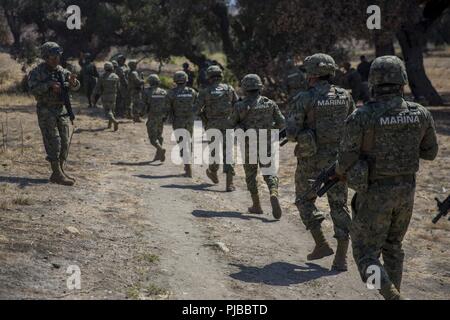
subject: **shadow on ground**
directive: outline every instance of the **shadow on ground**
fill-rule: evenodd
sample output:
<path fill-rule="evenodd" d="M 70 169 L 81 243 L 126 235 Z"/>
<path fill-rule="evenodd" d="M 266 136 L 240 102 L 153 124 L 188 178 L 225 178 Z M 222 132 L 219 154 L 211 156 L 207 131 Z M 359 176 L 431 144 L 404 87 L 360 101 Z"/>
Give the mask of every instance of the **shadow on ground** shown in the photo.
<path fill-rule="evenodd" d="M 284 262 L 275 262 L 262 267 L 247 266 L 240 264 L 229 264 L 242 269 L 237 273 L 231 274 L 230 277 L 237 280 L 250 283 L 259 283 L 276 286 L 289 286 L 289 285 L 305 283 L 322 277 L 335 275 L 339 272 L 334 271 L 330 271 L 316 264 L 308 263 L 304 266 L 301 266 Z"/>
<path fill-rule="evenodd" d="M 176 189 L 180 189 L 184 190 L 186 189 L 198 191 L 205 191 L 219 193 L 224 193 L 227 191 L 223 190 L 213 190 L 208 188 L 215 186 L 212 184 L 207 183 L 203 183 L 201 184 L 184 185 L 178 184 L 174 184 L 164 185 L 160 187 L 163 188 Z"/>
<path fill-rule="evenodd" d="M 246 220 L 259 220 L 265 223 L 271 223 L 276 222 L 279 220 L 269 219 L 253 215 L 248 214 L 246 215 L 236 211 L 214 211 L 198 210 L 194 210 L 192 213 L 193 216 L 203 218 L 232 218 Z"/>
<path fill-rule="evenodd" d="M 158 176 L 144 175 L 136 175 L 134 176 L 143 179 L 160 179 L 177 178 L 181 178 L 185 176 L 182 174 L 177 174 L 179 175 L 174 174 L 172 175 L 162 175 Z"/>
<path fill-rule="evenodd" d="M 161 162 L 153 161 L 135 162 L 130 162 L 118 161 L 120 162 L 115 162 L 111 163 L 111 165 L 122 166 L 161 166 L 162 164 Z M 144 176 L 138 176 L 139 177 L 144 178 Z"/>
<path fill-rule="evenodd" d="M 16 184 L 20 187 L 22 188 L 30 185 L 43 184 L 47 184 L 49 183 L 48 179 L 39 179 L 23 177 L 10 177 L 0 176 L 0 183 L 7 183 Z"/>

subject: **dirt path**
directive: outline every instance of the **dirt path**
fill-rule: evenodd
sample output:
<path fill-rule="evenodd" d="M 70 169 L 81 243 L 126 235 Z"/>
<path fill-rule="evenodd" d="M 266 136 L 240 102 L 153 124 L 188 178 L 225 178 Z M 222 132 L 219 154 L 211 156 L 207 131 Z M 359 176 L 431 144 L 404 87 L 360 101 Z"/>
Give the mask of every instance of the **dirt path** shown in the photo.
<path fill-rule="evenodd" d="M 182 169 L 168 161 L 163 165 L 149 162 L 154 153 L 147 140 L 144 124 L 124 123 L 117 134 L 103 129 L 105 123 L 100 117 L 100 110 L 84 111 L 77 122 L 78 130 L 74 136 L 68 169 L 78 180 L 75 188 L 66 188 L 46 183 L 48 168 L 42 156 L 42 147 L 33 109 L 25 108 L 10 115 L 10 123 L 23 121 L 28 136 L 25 155 L 17 156 L 12 151 L 0 158 L 4 171 L 0 175 L 0 186 L 4 198 L 0 218 L 0 298 L 58 298 L 77 299 L 82 298 L 185 299 L 379 299 L 375 293 L 366 289 L 360 280 L 351 258 L 349 272 L 339 274 L 329 271 L 333 257 L 313 263 L 307 262 L 305 258 L 312 246 L 312 241 L 301 223 L 293 202 L 293 167 L 292 146 L 288 146 L 281 160 L 285 167 L 281 174 L 283 215 L 281 221 L 274 221 L 270 214 L 267 191 L 264 184 L 260 183 L 267 215 L 259 216 L 245 214 L 250 198 L 245 188 L 242 168 L 238 167 L 237 192 L 224 193 L 224 176 L 218 186 L 211 185 L 204 173 L 205 167 L 195 166 L 193 179 L 181 177 Z M 419 251 L 407 240 L 406 251 L 408 257 L 404 280 L 404 294 L 412 298 L 449 298 L 450 288 L 448 254 L 439 247 Z M 81 271 L 81 290 L 68 291 L 66 270 L 69 265 L 78 265 Z M 328 218 L 324 228 L 333 244 L 331 223 Z M 170 127 L 165 128 L 166 143 L 172 145 Z M 325 203 L 320 200 L 319 207 L 326 209 Z M 440 235 L 449 230 L 434 230 Z M 218 243 L 227 248 L 219 248 Z"/>

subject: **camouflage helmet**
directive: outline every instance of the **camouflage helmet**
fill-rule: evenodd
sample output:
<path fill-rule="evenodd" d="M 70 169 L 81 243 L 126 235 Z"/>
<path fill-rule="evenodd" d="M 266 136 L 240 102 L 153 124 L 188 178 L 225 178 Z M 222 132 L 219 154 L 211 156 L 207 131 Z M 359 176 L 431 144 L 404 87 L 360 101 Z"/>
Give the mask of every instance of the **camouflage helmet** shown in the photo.
<path fill-rule="evenodd" d="M 114 60 L 111 62 L 114 68 L 117 68 L 119 65 L 117 61 L 115 60 Z"/>
<path fill-rule="evenodd" d="M 129 68 L 133 70 L 135 70 L 137 67 L 137 61 L 135 60 L 130 60 L 128 63 Z"/>
<path fill-rule="evenodd" d="M 176 71 L 173 77 L 174 82 L 178 84 L 184 84 L 186 83 L 188 79 L 188 75 L 183 71 Z"/>
<path fill-rule="evenodd" d="M 41 47 L 41 57 L 44 59 L 48 58 L 49 56 L 56 55 L 61 55 L 63 52 L 62 48 L 56 43 L 54 42 L 45 42 Z"/>
<path fill-rule="evenodd" d="M 373 62 L 370 69 L 368 82 L 370 86 L 374 86 L 386 84 L 402 85 L 406 85 L 408 83 L 408 79 L 405 66 L 402 60 L 395 56 L 384 56 L 376 58 Z"/>
<path fill-rule="evenodd" d="M 113 63 L 109 62 L 106 62 L 104 65 L 104 69 L 105 71 L 109 71 L 110 72 L 114 70 L 114 67 Z"/>
<path fill-rule="evenodd" d="M 126 58 L 123 54 L 119 54 L 116 59 L 118 61 L 125 61 L 126 59 Z"/>
<path fill-rule="evenodd" d="M 241 81 L 241 86 L 245 92 L 246 91 L 261 90 L 263 86 L 263 84 L 260 77 L 256 74 L 247 74 Z"/>
<path fill-rule="evenodd" d="M 303 64 L 305 69 L 308 76 L 318 77 L 327 76 L 334 76 L 337 68 L 336 64 L 333 58 L 329 55 L 321 53 L 318 53 L 311 56 L 306 57 Z"/>
<path fill-rule="evenodd" d="M 159 76 L 156 74 L 150 74 L 148 78 L 148 82 L 151 86 L 155 86 L 159 85 L 161 81 L 160 80 Z"/>
<path fill-rule="evenodd" d="M 215 78 L 213 77 L 218 77 L 222 78 L 223 77 L 223 73 L 222 69 L 218 66 L 216 65 L 212 65 L 207 68 L 207 78 L 210 79 Z"/>

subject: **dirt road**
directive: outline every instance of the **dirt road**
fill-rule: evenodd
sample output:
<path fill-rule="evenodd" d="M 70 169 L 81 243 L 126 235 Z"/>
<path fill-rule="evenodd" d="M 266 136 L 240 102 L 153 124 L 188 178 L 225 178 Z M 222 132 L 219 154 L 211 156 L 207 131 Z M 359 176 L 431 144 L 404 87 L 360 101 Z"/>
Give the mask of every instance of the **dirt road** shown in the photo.
<path fill-rule="evenodd" d="M 245 188 L 242 168 L 238 167 L 237 192 L 224 193 L 224 176 L 218 186 L 211 185 L 202 166 L 194 166 L 194 179 L 182 177 L 182 167 L 173 165 L 168 157 L 166 164 L 150 163 L 155 153 L 147 141 L 145 124 L 123 123 L 116 134 L 106 129 L 100 110 L 83 110 L 77 121 L 77 130 L 73 138 L 68 171 L 78 179 L 75 187 L 63 187 L 47 183 L 48 171 L 32 106 L 8 106 L 0 110 L 8 113 L 12 147 L 0 156 L 0 188 L 2 200 L 0 220 L 0 298 L 89 299 L 285 299 L 379 299 L 377 293 L 364 288 L 351 257 L 349 271 L 345 273 L 330 272 L 332 257 L 311 263 L 306 261 L 306 256 L 313 244 L 301 222 L 293 202 L 294 196 L 293 177 L 295 162 L 291 145 L 287 146 L 282 156 L 281 189 L 284 214 L 280 221 L 273 221 L 269 209 L 268 194 L 264 184 L 260 183 L 267 215 L 261 216 L 246 214 L 251 199 Z M 432 228 L 428 223 L 433 208 L 432 197 L 437 189 L 450 187 L 445 178 L 439 187 L 427 187 L 428 180 L 418 183 L 418 208 L 425 211 L 416 212 L 405 245 L 407 257 L 403 292 L 409 298 L 439 299 L 450 298 L 450 270 L 447 227 Z M 69 290 L 67 286 L 67 267 L 77 265 L 81 272 L 81 290 Z M 24 128 L 25 143 L 23 155 L 18 146 L 21 134 L 18 128 L 20 122 Z M 327 236 L 334 243 L 329 216 L 324 224 Z M 170 140 L 171 129 L 166 125 L 165 133 L 166 143 L 173 146 Z M 440 154 L 442 163 L 446 163 L 450 152 L 448 148 Z M 320 200 L 319 207 L 326 210 L 326 203 Z M 423 232 L 419 242 L 416 236 Z"/>

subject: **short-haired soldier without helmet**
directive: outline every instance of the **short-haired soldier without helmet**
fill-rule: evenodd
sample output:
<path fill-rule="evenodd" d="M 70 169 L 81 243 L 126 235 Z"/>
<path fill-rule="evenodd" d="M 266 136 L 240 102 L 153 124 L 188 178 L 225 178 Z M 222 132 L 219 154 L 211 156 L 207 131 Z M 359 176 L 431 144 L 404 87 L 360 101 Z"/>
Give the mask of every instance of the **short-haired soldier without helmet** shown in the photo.
<path fill-rule="evenodd" d="M 403 96 L 404 87 L 408 82 L 405 65 L 397 56 L 383 56 L 375 59 L 370 67 L 369 82 L 372 100 L 356 110 L 347 120 L 339 153 L 336 171 L 337 175 L 347 179 L 350 188 L 354 189 L 356 193 L 352 202 L 353 216 L 351 232 L 353 255 L 363 281 L 366 282 L 373 271 L 367 269 L 376 267 L 380 272 L 380 293 L 386 299 L 403 299 L 400 294 L 403 268 L 404 252 L 402 248 L 402 241 L 407 231 L 412 214 L 414 201 L 416 176 L 419 166 L 420 159 L 429 160 L 435 159 L 438 149 L 435 127 L 431 113 L 425 108 L 417 103 L 406 101 Z M 383 256 L 383 265 L 378 259 Z"/>
<path fill-rule="evenodd" d="M 63 52 L 62 48 L 55 42 L 45 42 L 41 48 L 41 56 L 44 61 L 32 70 L 29 75 L 28 82 L 29 87 L 37 102 L 37 113 L 39 125 L 43 138 L 45 148 L 47 155 L 46 159 L 50 162 L 52 171 L 50 182 L 70 186 L 74 184 L 75 180 L 66 174 L 64 170 L 65 163 L 68 155 L 69 141 L 69 131 L 70 127 L 68 115 L 68 111 L 65 106 L 62 95 L 62 90 L 69 89 L 75 91 L 79 90 L 80 84 L 75 75 L 60 66 L 60 59 Z"/>
<path fill-rule="evenodd" d="M 303 197 L 311 186 L 311 179 L 315 179 L 321 171 L 332 165 L 335 161 L 339 145 L 347 116 L 354 111 L 355 105 L 351 95 L 345 90 L 331 84 L 331 80 L 334 76 L 337 68 L 335 61 L 331 56 L 323 53 L 318 53 L 304 59 L 304 66 L 309 87 L 307 91 L 302 91 L 291 101 L 290 112 L 287 122 L 287 136 L 289 140 L 296 143 L 295 153 L 298 159 L 295 176 L 296 192 L 297 199 L 306 198 L 296 202 L 302 221 L 313 237 L 315 244 L 313 251 L 307 256 L 308 260 L 320 259 L 334 253 L 322 231 L 321 224 L 325 218 L 325 214 L 318 209 L 315 204 L 317 197 L 314 193 Z M 327 193 L 330 209 L 330 213 L 334 226 L 334 236 L 338 242 L 336 254 L 331 268 L 338 271 L 347 271 L 346 257 L 349 244 L 349 227 L 351 219 L 347 205 L 347 186 L 342 181 Z"/>

